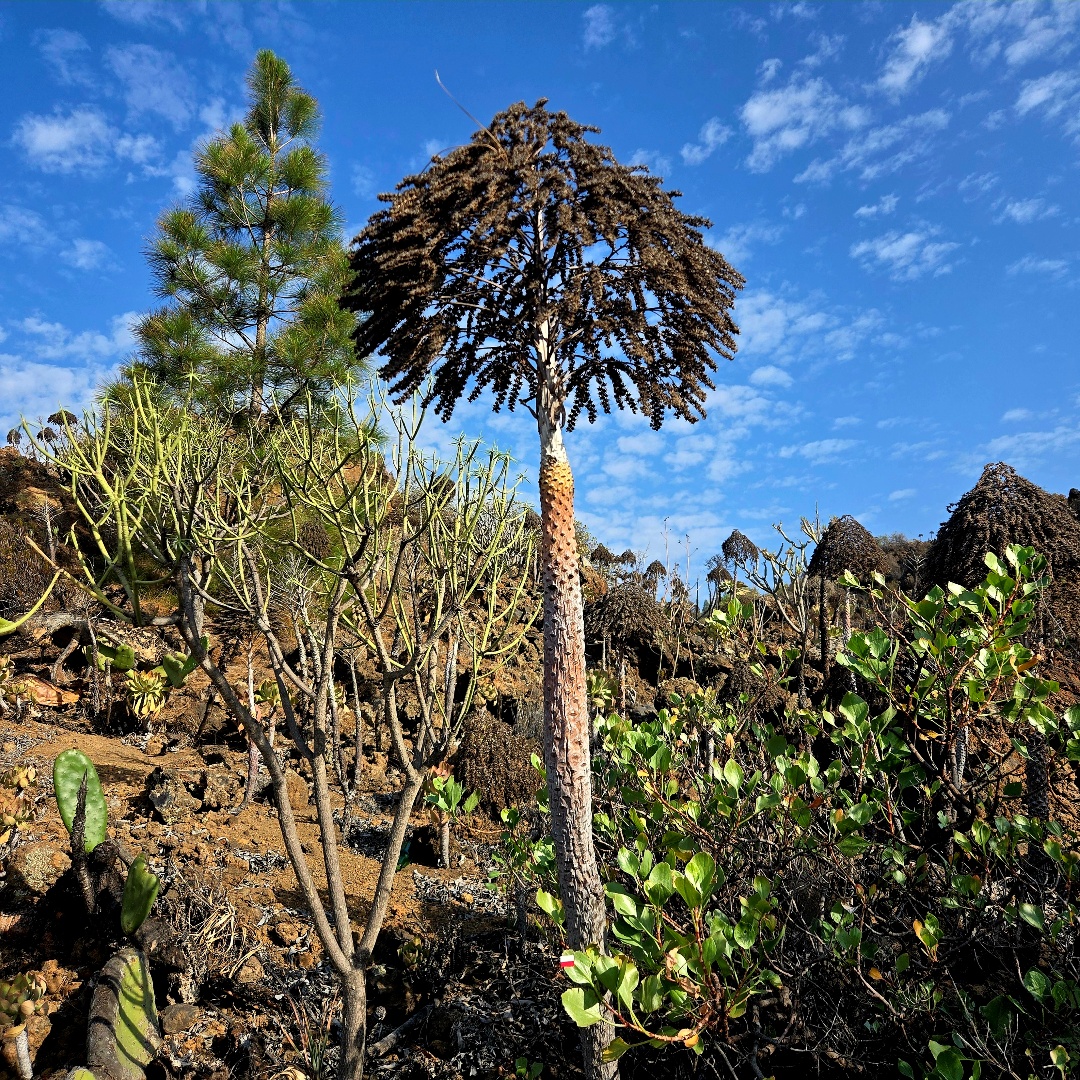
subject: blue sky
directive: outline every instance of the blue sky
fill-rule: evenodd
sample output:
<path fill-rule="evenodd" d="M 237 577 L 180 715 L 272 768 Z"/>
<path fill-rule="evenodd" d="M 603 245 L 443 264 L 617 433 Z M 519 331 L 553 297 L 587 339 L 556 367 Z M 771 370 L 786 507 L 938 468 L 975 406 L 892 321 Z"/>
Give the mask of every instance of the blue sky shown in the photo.
<path fill-rule="evenodd" d="M 734 312 L 742 331 L 738 357 L 721 368 L 706 422 L 651 431 L 640 417 L 619 414 L 569 436 L 581 517 L 608 546 L 662 552 L 665 518 L 673 546 L 689 543 L 700 566 L 735 526 L 765 542 L 775 520 L 797 528 L 799 515 L 854 513 L 875 533 L 929 534 L 988 461 L 1004 459 L 1050 491 L 1080 486 L 1080 375 L 1074 356 L 1080 333 L 1080 3 L 610 3 L 264 4 L 108 1 L 101 3 L 22 3 L 0 7 L 0 48 L 8 74 L 0 113 L 0 427 L 89 400 L 95 386 L 131 350 L 130 319 L 153 304 L 143 252 L 159 212 L 192 191 L 191 146 L 243 112 L 243 77 L 257 48 L 276 49 L 321 104 L 334 199 L 353 233 L 379 205 L 374 198 L 437 151 L 468 139 L 473 124 L 435 83 L 435 69 L 460 103 L 483 120 L 515 100 L 544 97 L 579 121 L 597 125 L 619 159 L 645 163 L 683 193 L 681 208 L 713 219 L 709 238 L 748 279 Z M 510 449 L 535 476 L 537 433 L 524 413 L 495 417 L 484 398 L 426 436 L 440 446 L 461 429 Z"/>

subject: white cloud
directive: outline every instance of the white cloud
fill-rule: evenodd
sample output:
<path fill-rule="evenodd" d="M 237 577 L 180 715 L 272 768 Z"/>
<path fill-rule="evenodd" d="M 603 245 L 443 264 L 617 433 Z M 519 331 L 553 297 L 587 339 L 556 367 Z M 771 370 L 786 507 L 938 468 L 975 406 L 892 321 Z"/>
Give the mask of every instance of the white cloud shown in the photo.
<path fill-rule="evenodd" d="M 763 365 L 752 372 L 749 379 L 750 383 L 756 386 L 786 388 L 790 387 L 793 382 L 792 376 L 782 369 L 772 365 Z"/>
<path fill-rule="evenodd" d="M 364 199 L 372 199 L 377 194 L 377 190 L 374 172 L 368 166 L 358 164 L 353 167 L 352 174 L 352 186 L 355 194 Z"/>
<path fill-rule="evenodd" d="M 779 451 L 780 458 L 790 458 L 797 455 L 803 457 L 813 464 L 820 464 L 837 460 L 848 451 L 859 444 L 858 440 L 831 438 L 782 447 Z"/>
<path fill-rule="evenodd" d="M 27 336 L 28 343 L 38 357 L 47 360 L 75 359 L 86 362 L 99 361 L 120 356 L 134 345 L 135 338 L 131 328 L 140 317 L 137 312 L 128 312 L 113 318 L 108 334 L 95 331 L 84 331 L 76 334 L 60 323 L 50 323 L 36 317 L 25 318 L 15 325 Z"/>
<path fill-rule="evenodd" d="M 16 244 L 34 247 L 41 247 L 53 242 L 53 235 L 41 216 L 35 212 L 16 205 L 9 205 L 0 206 L 0 242 L 10 246 Z"/>
<path fill-rule="evenodd" d="M 697 143 L 685 143 L 680 152 L 684 163 L 692 166 L 701 164 L 711 156 L 716 149 L 725 143 L 732 133 L 730 128 L 723 124 L 718 117 L 712 117 L 704 124 L 700 130 Z"/>
<path fill-rule="evenodd" d="M 1034 415 L 1031 410 L 1024 408 L 1015 408 L 1007 411 L 1003 414 L 1001 419 L 1006 422 L 1014 422 L 1023 421 L 1031 419 Z"/>
<path fill-rule="evenodd" d="M 148 134 L 124 134 L 117 138 L 114 148 L 117 157 L 128 160 L 137 165 L 149 166 L 153 162 L 159 159 L 161 152 L 161 147 L 157 139 Z"/>
<path fill-rule="evenodd" d="M 1055 259 L 1029 254 L 1011 264 L 1007 269 L 1007 273 L 1012 276 L 1023 274 L 1044 274 L 1057 277 L 1063 274 L 1068 268 L 1068 262 L 1063 259 Z"/>
<path fill-rule="evenodd" d="M 973 174 L 968 175 L 958 183 L 957 188 L 965 201 L 970 202 L 992 190 L 999 183 L 999 177 L 993 173 Z"/>
<path fill-rule="evenodd" d="M 730 227 L 726 233 L 714 241 L 710 236 L 706 241 L 724 256 L 732 265 L 744 262 L 750 259 L 753 247 L 760 243 L 772 245 L 778 243 L 784 232 L 784 227 L 763 222 L 737 224 Z"/>
<path fill-rule="evenodd" d="M 586 49 L 603 47 L 610 43 L 617 35 L 617 29 L 612 8 L 605 4 L 595 4 L 585 10 L 583 14 L 584 25 L 583 40 Z"/>
<path fill-rule="evenodd" d="M 1001 210 L 999 221 L 1007 219 L 1019 224 L 1027 224 L 1059 213 L 1059 207 L 1052 205 L 1047 205 L 1042 198 L 1031 198 L 1019 200 L 1007 200 Z"/>
<path fill-rule="evenodd" d="M 899 200 L 895 194 L 886 194 L 875 204 L 861 206 L 854 212 L 854 216 L 861 218 L 867 218 L 892 214 L 896 210 Z"/>
<path fill-rule="evenodd" d="M 67 29 L 53 29 L 42 31 L 35 36 L 35 40 L 44 59 L 60 83 L 68 85 L 89 85 L 92 81 L 82 62 L 83 55 L 90 50 L 89 44 L 81 34 Z"/>
<path fill-rule="evenodd" d="M 66 173 L 98 169 L 107 162 L 111 153 L 115 135 L 102 113 L 93 106 L 82 105 L 65 113 L 59 110 L 50 115 L 27 114 L 17 123 L 13 136 L 13 143 L 21 149 L 32 164 L 45 172 Z"/>
<path fill-rule="evenodd" d="M 816 160 L 800 175 L 795 178 L 798 182 L 821 182 L 830 180 L 836 170 L 858 170 L 861 180 L 872 181 L 930 153 L 935 145 L 934 137 L 948 125 L 951 116 L 942 109 L 932 109 L 924 113 L 908 116 L 893 124 L 873 128 L 848 140 L 836 158 L 824 160 Z"/>
<path fill-rule="evenodd" d="M 759 68 L 759 74 L 760 80 L 763 84 L 772 81 L 783 67 L 783 62 L 777 58 L 768 58 L 762 62 Z"/>
<path fill-rule="evenodd" d="M 820 297 L 800 300 L 758 289 L 739 298 L 736 310 L 741 331 L 740 356 L 765 356 L 768 360 L 785 363 L 815 361 L 845 361 L 854 357 L 859 349 L 881 327 L 883 320 L 879 312 L 872 308 L 854 315 L 838 310 L 824 310 Z"/>
<path fill-rule="evenodd" d="M 156 24 L 163 24 L 177 30 L 184 29 L 185 21 L 184 17 L 188 10 L 197 9 L 183 0 L 101 0 L 101 6 L 108 14 L 121 21 L 134 25 L 144 26 Z"/>
<path fill-rule="evenodd" d="M 983 0 L 965 0 L 950 11 L 955 21 L 965 26 L 975 40 L 974 55 L 980 63 L 989 63 L 1003 55 L 1007 66 L 1018 67 L 1042 55 L 1064 56 L 1075 46 L 1080 10 L 1073 2 L 1044 3 L 1022 2 L 988 3 Z"/>
<path fill-rule="evenodd" d="M 920 79 L 931 62 L 944 58 L 951 51 L 952 43 L 943 20 L 935 23 L 923 23 L 917 16 L 913 16 L 910 24 L 893 35 L 896 45 L 878 81 L 878 86 L 890 96 L 898 97 Z"/>
<path fill-rule="evenodd" d="M 0 355 L 0 429 L 5 431 L 18 426 L 23 416 L 32 421 L 39 417 L 45 417 L 62 407 L 78 412 L 92 403 L 97 388 L 115 374 L 115 367 L 99 364 L 58 365 L 36 362 L 17 355 Z"/>
<path fill-rule="evenodd" d="M 649 431 L 630 436 L 621 436 L 617 438 L 616 443 L 618 449 L 621 454 L 651 454 L 656 453 L 662 449 L 664 444 L 663 440 L 656 432 Z"/>
<path fill-rule="evenodd" d="M 131 115 L 153 114 L 162 117 L 178 130 L 187 125 L 194 114 L 194 91 L 187 73 L 174 57 L 145 44 L 134 44 L 120 47 L 112 46 L 105 52 L 106 63 L 124 86 L 125 100 Z"/>
<path fill-rule="evenodd" d="M 740 109 L 740 117 L 747 132 L 755 142 L 746 164 L 754 171 L 767 171 L 784 155 L 811 144 L 836 128 L 853 130 L 867 123 L 868 113 L 862 107 L 848 105 L 822 78 L 806 79 L 794 77 L 782 88 L 756 91 Z"/>
<path fill-rule="evenodd" d="M 1080 74 L 1059 70 L 1037 79 L 1026 81 L 1022 86 L 1015 105 L 1016 111 L 1022 116 L 1038 109 L 1047 120 L 1062 119 L 1065 133 L 1069 135 L 1080 135 Z"/>
<path fill-rule="evenodd" d="M 60 258 L 65 262 L 78 269 L 87 270 L 98 269 L 108 264 L 110 260 L 110 250 L 104 242 L 80 238 L 73 240 L 69 247 L 60 253 Z"/>
<path fill-rule="evenodd" d="M 846 41 L 846 37 L 840 34 L 831 36 L 820 34 L 811 39 L 816 46 L 815 52 L 804 57 L 799 63 L 800 67 L 807 70 L 814 69 L 839 56 Z"/>
<path fill-rule="evenodd" d="M 892 491 L 888 497 L 889 501 L 896 501 L 905 500 L 911 498 L 917 494 L 917 489 L 911 488 L 906 488 Z"/>
<path fill-rule="evenodd" d="M 657 151 L 639 148 L 632 153 L 627 161 L 629 165 L 644 165 L 655 175 L 662 176 L 669 174 L 672 168 L 671 159 Z"/>
<path fill-rule="evenodd" d="M 846 427 L 859 426 L 862 422 L 861 418 L 854 416 L 842 416 L 836 418 L 833 422 L 833 428 L 838 430 Z"/>
<path fill-rule="evenodd" d="M 916 279 L 927 273 L 932 273 L 936 276 L 951 271 L 951 264 L 946 261 L 947 256 L 958 247 L 957 243 L 933 240 L 936 230 L 925 228 L 902 233 L 894 230 L 876 238 L 855 243 L 850 250 L 851 256 L 859 260 L 865 269 L 885 269 L 895 281 L 908 281 Z"/>
<path fill-rule="evenodd" d="M 1080 429 L 1074 424 L 1061 424 L 1051 430 L 1039 431 L 1026 431 L 998 437 L 986 443 L 982 449 L 980 460 L 1006 460 L 1015 467 L 1023 468 L 1033 463 L 1050 457 L 1075 456 L 1080 444 Z"/>

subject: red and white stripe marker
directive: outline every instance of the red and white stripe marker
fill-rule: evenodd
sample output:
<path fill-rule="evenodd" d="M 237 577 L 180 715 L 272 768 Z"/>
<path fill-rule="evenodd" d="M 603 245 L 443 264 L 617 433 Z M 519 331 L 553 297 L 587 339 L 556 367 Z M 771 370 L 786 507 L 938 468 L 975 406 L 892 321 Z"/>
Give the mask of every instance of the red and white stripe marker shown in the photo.
<path fill-rule="evenodd" d="M 560 969 L 565 969 L 573 967 L 575 963 L 574 953 L 570 952 L 564 952 L 560 959 Z"/>

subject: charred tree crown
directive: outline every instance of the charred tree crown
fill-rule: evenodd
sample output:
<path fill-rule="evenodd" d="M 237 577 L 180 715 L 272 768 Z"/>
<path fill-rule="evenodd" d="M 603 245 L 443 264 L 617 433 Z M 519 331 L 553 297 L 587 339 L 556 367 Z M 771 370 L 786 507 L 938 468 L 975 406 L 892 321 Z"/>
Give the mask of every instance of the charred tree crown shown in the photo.
<path fill-rule="evenodd" d="M 583 411 L 591 422 L 614 406 L 643 412 L 657 428 L 668 411 L 693 422 L 702 416 L 717 357 L 733 357 L 738 329 L 729 314 L 743 279 L 702 236 L 710 221 L 676 210 L 675 196 L 642 166 L 620 165 L 608 148 L 585 140 L 596 129 L 577 124 L 563 112 L 549 113 L 544 98 L 531 107 L 516 103 L 444 157 L 436 156 L 423 173 L 405 178 L 356 239 L 351 256 L 354 278 L 345 303 L 366 315 L 354 335 L 359 354 L 382 352 L 382 374 L 400 397 L 416 392 L 431 378 L 425 397 L 445 420 L 465 393 L 473 401 L 490 386 L 497 410 L 522 404 L 535 413 L 541 407 L 555 424 L 572 428 Z"/>
<path fill-rule="evenodd" d="M 807 569 L 808 575 L 835 579 L 847 571 L 864 578 L 881 569 L 884 561 L 882 549 L 875 538 L 852 515 L 844 515 L 831 521 L 816 548 Z"/>

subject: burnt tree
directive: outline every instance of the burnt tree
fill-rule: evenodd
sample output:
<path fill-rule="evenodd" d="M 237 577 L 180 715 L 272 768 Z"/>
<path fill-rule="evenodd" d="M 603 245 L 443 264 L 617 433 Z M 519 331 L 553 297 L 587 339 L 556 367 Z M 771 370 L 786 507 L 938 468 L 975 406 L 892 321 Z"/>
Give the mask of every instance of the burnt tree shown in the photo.
<path fill-rule="evenodd" d="M 657 429 L 668 412 L 693 422 L 701 417 L 718 359 L 734 356 L 737 329 L 730 312 L 743 279 L 702 237 L 710 221 L 678 211 L 673 193 L 643 167 L 620 165 L 610 150 L 585 138 L 598 130 L 577 123 L 540 100 L 533 107 L 517 102 L 445 157 L 435 156 L 423 173 L 404 178 L 356 239 L 351 256 L 354 279 L 345 301 L 353 310 L 369 313 L 355 332 L 358 355 L 382 354 L 384 375 L 400 398 L 420 390 L 445 421 L 464 395 L 473 400 L 490 387 L 496 411 L 521 406 L 536 420 L 541 446 L 540 487 L 544 592 L 544 739 L 554 836 L 570 946 L 603 945 L 606 931 L 603 894 L 592 843 L 589 733 L 581 588 L 574 525 L 573 479 L 563 435 L 584 415 L 591 421 L 614 406 L 643 412 Z M 595 1077 L 609 1071 L 598 1059 L 605 1035 L 591 1028 L 585 1067 Z"/>

